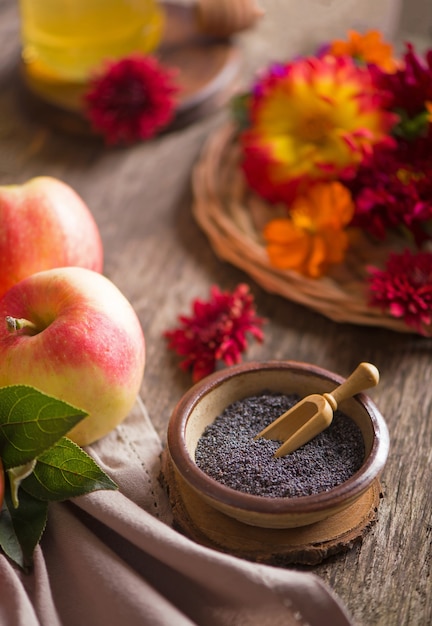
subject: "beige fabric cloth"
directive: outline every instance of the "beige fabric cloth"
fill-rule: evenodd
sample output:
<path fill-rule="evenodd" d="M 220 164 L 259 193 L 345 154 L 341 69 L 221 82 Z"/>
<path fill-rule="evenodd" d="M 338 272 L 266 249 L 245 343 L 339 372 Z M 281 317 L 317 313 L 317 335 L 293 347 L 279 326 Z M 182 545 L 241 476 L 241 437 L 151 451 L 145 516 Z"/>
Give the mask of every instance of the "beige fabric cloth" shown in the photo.
<path fill-rule="evenodd" d="M 119 492 L 99 491 L 65 503 L 50 503 L 48 524 L 40 546 L 36 549 L 34 571 L 28 575 L 23 574 L 1 554 L 0 559 L 0 626 L 168 626 L 347 626 L 352 623 L 334 594 L 315 575 L 252 563 L 202 547 L 177 532 L 170 526 L 171 518 L 168 500 L 158 480 L 161 445 L 143 404 L 140 400 L 126 421 L 114 431 L 87 450 L 119 486 Z"/>

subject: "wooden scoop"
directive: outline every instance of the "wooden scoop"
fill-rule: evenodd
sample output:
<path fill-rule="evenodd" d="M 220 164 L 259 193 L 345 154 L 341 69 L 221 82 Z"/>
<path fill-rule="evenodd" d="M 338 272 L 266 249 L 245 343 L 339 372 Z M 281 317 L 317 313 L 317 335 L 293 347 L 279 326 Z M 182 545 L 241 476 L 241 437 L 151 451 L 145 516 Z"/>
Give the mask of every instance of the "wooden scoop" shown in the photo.
<path fill-rule="evenodd" d="M 262 437 L 274 440 L 279 440 L 284 442 L 274 453 L 275 458 L 284 456 L 294 451 L 312 439 L 331 424 L 334 412 L 340 402 L 366 389 L 377 385 L 379 381 L 379 373 L 376 367 L 370 363 L 362 362 L 344 382 L 330 393 L 318 394 L 312 394 L 299 401 L 296 405 L 287 411 L 256 435 L 255 439 Z"/>

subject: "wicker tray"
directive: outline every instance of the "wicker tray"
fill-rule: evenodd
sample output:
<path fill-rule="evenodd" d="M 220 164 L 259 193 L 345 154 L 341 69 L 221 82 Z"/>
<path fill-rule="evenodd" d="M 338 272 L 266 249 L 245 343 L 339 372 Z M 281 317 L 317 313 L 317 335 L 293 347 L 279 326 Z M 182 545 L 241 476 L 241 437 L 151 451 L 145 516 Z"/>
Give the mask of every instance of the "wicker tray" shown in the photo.
<path fill-rule="evenodd" d="M 194 194 L 193 213 L 197 222 L 207 235 L 216 254 L 222 259 L 243 270 L 267 291 L 274 293 L 317 311 L 335 321 L 388 328 L 400 332 L 416 332 L 401 321 L 367 305 L 366 265 L 374 265 L 383 267 L 390 248 L 383 244 L 377 245 L 359 234 L 351 246 L 345 261 L 321 279 L 310 279 L 290 270 L 281 270 L 270 265 L 263 240 L 260 234 L 263 226 L 270 218 L 278 215 L 281 210 L 267 204 L 249 189 L 239 167 L 240 149 L 236 140 L 236 131 L 233 125 L 227 123 L 209 138 L 195 167 L 192 180 Z M 394 240 L 390 250 L 396 251 L 407 245 Z"/>

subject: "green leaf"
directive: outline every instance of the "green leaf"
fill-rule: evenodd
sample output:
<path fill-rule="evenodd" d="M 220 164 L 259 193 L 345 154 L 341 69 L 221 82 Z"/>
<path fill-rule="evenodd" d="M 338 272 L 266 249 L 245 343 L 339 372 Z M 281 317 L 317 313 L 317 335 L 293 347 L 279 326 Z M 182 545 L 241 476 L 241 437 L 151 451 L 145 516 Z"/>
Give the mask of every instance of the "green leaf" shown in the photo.
<path fill-rule="evenodd" d="M 0 546 L 7 556 L 21 568 L 26 569 L 32 566 L 34 549 L 39 542 L 45 528 L 47 519 L 48 503 L 37 499 L 22 491 L 20 495 L 20 505 L 15 509 L 11 499 L 10 490 L 6 487 L 4 504 L 0 514 Z"/>
<path fill-rule="evenodd" d="M 51 448 L 39 456 L 33 473 L 21 483 L 22 489 L 36 498 L 43 500 L 63 500 L 85 494 L 95 490 L 108 489 L 114 490 L 118 487 L 108 476 L 93 460 L 85 451 L 68 439 L 64 437 Z"/>
<path fill-rule="evenodd" d="M 250 124 L 250 114 L 249 110 L 250 104 L 250 94 L 246 93 L 243 93 L 233 97 L 231 101 L 231 113 L 233 118 L 240 130 L 245 130 Z"/>
<path fill-rule="evenodd" d="M 410 141 L 422 136 L 426 136 L 429 125 L 429 112 L 425 110 L 412 117 L 411 117 L 403 110 L 397 108 L 396 112 L 399 116 L 399 121 L 393 129 L 393 133 L 396 137 L 400 137 Z"/>
<path fill-rule="evenodd" d="M 3 504 L 3 507 L 0 513 L 0 546 L 7 556 L 21 567 L 24 567 L 24 561 L 23 552 L 15 532 L 11 516 L 5 500 Z"/>
<path fill-rule="evenodd" d="M 7 386 L 0 389 L 0 458 L 2 458 L 5 469 L 25 464 L 38 456 L 71 430 L 71 428 L 87 416 L 85 412 L 62 401 L 47 395 L 30 386 L 20 385 Z"/>

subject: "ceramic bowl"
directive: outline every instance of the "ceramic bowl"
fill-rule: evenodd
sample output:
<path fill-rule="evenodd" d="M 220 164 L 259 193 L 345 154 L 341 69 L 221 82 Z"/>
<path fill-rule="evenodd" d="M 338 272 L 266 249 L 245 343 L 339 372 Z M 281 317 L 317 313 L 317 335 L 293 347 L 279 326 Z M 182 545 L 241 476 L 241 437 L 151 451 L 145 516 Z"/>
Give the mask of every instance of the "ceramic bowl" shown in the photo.
<path fill-rule="evenodd" d="M 339 408 L 356 422 L 362 433 L 365 446 L 365 456 L 361 468 L 347 480 L 330 490 L 307 496 L 274 498 L 247 494 L 228 487 L 210 477 L 197 467 L 194 459 L 197 443 L 205 428 L 229 405 L 235 401 L 267 391 L 288 394 L 295 393 L 302 397 L 314 393 L 331 392 L 346 379 L 336 374 L 311 364 L 289 361 L 247 362 L 246 363 L 216 372 L 196 384 L 184 395 L 175 408 L 170 419 L 167 436 L 167 449 L 176 476 L 185 481 L 204 502 L 221 512 L 246 524 L 267 528 L 290 528 L 304 526 L 327 518 L 347 508 L 363 495 L 379 477 L 387 460 L 389 448 L 389 437 L 385 420 L 369 397 L 361 393 L 341 403 Z"/>

